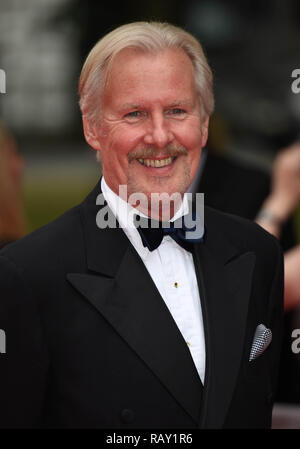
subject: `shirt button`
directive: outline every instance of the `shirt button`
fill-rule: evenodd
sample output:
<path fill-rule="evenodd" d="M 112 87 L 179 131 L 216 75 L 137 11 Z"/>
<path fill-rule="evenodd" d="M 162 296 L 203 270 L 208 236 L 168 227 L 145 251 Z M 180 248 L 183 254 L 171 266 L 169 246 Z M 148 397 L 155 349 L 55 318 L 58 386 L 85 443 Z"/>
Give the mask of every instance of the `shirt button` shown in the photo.
<path fill-rule="evenodd" d="M 190 343 L 187 341 L 186 343 L 188 347 L 190 347 Z"/>
<path fill-rule="evenodd" d="M 135 415 L 133 411 L 130 409 L 123 409 L 121 412 L 121 421 L 127 424 L 131 423 L 134 419 Z"/>
<path fill-rule="evenodd" d="M 178 288 L 178 283 L 176 281 L 174 284 L 175 289 L 176 288 Z"/>

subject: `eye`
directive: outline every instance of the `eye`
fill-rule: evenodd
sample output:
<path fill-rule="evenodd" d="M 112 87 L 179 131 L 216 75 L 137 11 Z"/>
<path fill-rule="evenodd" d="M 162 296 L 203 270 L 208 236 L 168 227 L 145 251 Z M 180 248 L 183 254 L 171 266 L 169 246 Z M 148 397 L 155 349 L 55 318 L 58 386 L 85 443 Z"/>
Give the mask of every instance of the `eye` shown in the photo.
<path fill-rule="evenodd" d="M 132 117 L 134 118 L 139 117 L 140 113 L 140 111 L 133 111 L 125 115 L 125 117 Z"/>
<path fill-rule="evenodd" d="M 124 117 L 126 117 L 124 118 L 130 121 L 136 121 L 140 119 L 145 117 L 145 112 L 137 110 L 127 113 Z"/>
<path fill-rule="evenodd" d="M 179 108 L 172 108 L 174 109 L 170 109 L 168 112 L 169 114 L 174 115 L 178 115 L 178 116 L 186 114 L 186 110 Z"/>

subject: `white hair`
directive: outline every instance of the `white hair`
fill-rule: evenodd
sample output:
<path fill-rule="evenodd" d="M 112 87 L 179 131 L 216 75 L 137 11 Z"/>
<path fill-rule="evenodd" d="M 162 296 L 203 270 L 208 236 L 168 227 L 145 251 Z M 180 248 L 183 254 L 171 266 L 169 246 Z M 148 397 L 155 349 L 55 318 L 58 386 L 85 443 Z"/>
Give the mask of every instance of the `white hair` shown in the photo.
<path fill-rule="evenodd" d="M 100 103 L 101 90 L 105 84 L 108 75 L 115 57 L 121 50 L 129 48 L 134 48 L 151 53 L 157 53 L 169 48 L 181 48 L 190 58 L 193 64 L 195 72 L 195 83 L 200 102 L 201 113 L 205 117 L 210 116 L 214 108 L 213 83 L 213 78 L 212 73 L 205 56 L 201 45 L 196 38 L 189 33 L 178 27 L 167 23 L 153 22 L 134 22 L 117 28 L 100 39 L 92 49 L 89 54 L 83 66 L 80 77 L 79 84 L 80 107 L 82 114 L 89 120 L 95 122 L 99 119 L 101 102 Z"/>

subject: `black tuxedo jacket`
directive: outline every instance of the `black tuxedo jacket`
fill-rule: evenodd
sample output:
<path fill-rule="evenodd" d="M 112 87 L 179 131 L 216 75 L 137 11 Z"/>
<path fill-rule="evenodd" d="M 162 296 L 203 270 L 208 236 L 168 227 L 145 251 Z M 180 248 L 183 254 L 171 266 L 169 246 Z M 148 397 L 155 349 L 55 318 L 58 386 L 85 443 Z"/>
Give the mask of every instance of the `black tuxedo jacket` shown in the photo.
<path fill-rule="evenodd" d="M 0 354 L 0 427 L 121 428 L 227 428 L 269 427 L 279 359 L 282 311 L 282 255 L 276 240 L 252 222 L 208 209 L 205 213 L 205 241 L 194 245 L 194 258 L 203 312 L 206 346 L 206 378 L 202 385 L 186 343 L 140 258 L 121 229 L 99 229 L 96 225 L 98 184 L 84 202 L 48 225 L 2 250 L 0 254 L 0 328 L 6 332 L 6 354 Z M 255 329 L 261 322 L 273 331 L 273 340 L 267 350 L 253 362 L 248 361 Z"/>

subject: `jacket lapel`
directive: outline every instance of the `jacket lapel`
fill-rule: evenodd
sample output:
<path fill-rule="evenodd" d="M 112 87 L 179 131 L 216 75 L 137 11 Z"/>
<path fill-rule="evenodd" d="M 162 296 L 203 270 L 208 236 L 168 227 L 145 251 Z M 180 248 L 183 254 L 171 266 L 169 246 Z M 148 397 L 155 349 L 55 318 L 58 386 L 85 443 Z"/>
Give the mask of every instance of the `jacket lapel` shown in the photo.
<path fill-rule="evenodd" d="M 113 229 L 99 230 L 96 225 L 96 214 L 99 209 L 96 205 L 96 197 L 100 190 L 99 183 L 96 188 L 83 204 L 83 218 L 87 255 L 88 273 L 71 273 L 66 276 L 70 282 L 107 320 L 164 385 L 177 401 L 194 420 L 195 424 L 199 422 L 202 388 L 201 382 L 186 344 L 172 317 L 142 261 L 121 229 Z"/>
<path fill-rule="evenodd" d="M 215 225 L 209 219 L 209 214 L 206 214 L 206 233 L 204 243 L 196 246 L 195 256 L 195 264 L 200 290 L 205 331 L 206 349 L 206 371 L 203 396 L 203 403 L 200 423 L 200 427 L 209 428 L 221 428 L 224 423 L 236 383 L 243 351 L 249 298 L 251 290 L 252 276 L 255 263 L 255 255 L 251 252 L 241 254 L 235 247 L 224 238 L 220 238 L 220 229 L 213 229 Z"/>

